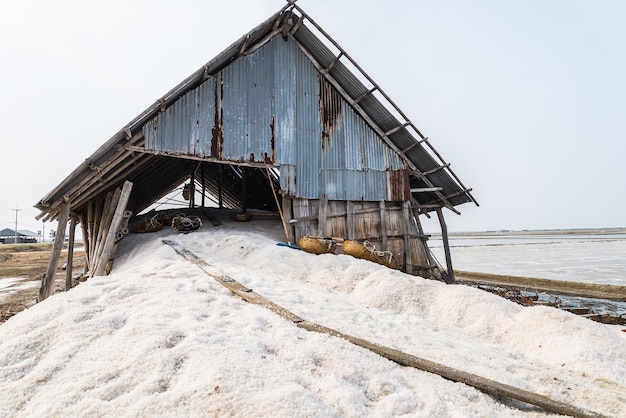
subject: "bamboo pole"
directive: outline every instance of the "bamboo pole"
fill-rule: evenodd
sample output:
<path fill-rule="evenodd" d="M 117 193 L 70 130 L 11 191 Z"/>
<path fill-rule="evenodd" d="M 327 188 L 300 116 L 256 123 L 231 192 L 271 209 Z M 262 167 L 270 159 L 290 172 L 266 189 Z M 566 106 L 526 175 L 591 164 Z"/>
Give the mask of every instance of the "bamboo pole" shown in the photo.
<path fill-rule="evenodd" d="M 55 277 L 64 241 L 67 224 L 70 211 L 70 201 L 68 200 L 63 203 L 61 208 L 61 212 L 58 219 L 58 225 L 51 256 L 46 273 L 42 278 L 42 283 L 40 289 L 38 302 L 41 302 L 53 294 L 54 294 L 54 285 Z"/>
<path fill-rule="evenodd" d="M 133 185 L 130 181 L 125 181 L 122 189 L 116 202 L 116 208 L 112 220 L 108 227 L 106 236 L 101 253 L 96 262 L 96 265 L 93 276 L 102 276 L 108 262 L 114 255 L 112 251 L 117 238 L 117 234 L 121 227 L 123 218 Z"/>

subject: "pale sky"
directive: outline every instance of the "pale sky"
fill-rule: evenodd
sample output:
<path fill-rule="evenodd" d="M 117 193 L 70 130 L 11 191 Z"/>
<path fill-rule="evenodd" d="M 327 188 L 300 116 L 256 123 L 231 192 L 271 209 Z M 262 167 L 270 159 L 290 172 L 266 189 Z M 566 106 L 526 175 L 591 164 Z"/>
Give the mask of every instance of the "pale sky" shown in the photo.
<path fill-rule="evenodd" d="M 439 1 L 299 0 L 297 4 L 324 28 L 394 100 L 437 149 L 482 206 L 460 205 L 461 216 L 448 212 L 446 218 L 450 231 L 545 229 L 626 226 L 626 166 L 623 161 L 626 151 L 626 2 L 618 0 L 587 1 L 573 0 L 445 0 Z M 41 230 L 42 224 L 33 218 L 39 213 L 33 206 L 109 138 L 173 87 L 286 3 L 280 0 L 204 1 L 106 1 L 99 6 L 85 1 L 5 0 L 0 5 L 0 136 L 3 150 L 0 168 L 0 229 L 15 226 L 15 208 L 19 208 L 18 229 Z"/>

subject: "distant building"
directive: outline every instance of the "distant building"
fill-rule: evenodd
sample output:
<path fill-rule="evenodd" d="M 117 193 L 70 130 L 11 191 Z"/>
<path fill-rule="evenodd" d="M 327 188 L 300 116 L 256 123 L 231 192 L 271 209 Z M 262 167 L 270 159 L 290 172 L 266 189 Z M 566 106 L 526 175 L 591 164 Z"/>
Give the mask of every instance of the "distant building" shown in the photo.
<path fill-rule="evenodd" d="M 38 242 L 38 234 L 34 232 L 27 230 L 18 230 L 17 232 L 13 229 L 6 228 L 0 231 L 0 241 L 2 244 L 25 243 L 34 243 Z"/>

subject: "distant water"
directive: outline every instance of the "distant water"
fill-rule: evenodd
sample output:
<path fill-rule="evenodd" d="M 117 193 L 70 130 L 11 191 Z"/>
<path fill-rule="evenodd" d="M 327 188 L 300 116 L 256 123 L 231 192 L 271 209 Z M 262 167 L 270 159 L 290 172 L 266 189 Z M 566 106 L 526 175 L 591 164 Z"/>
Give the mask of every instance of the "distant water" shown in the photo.
<path fill-rule="evenodd" d="M 491 235 L 455 235 L 450 237 L 453 268 L 457 270 L 522 276 L 571 281 L 620 285 L 626 286 L 626 234 L 622 233 L 590 233 L 558 234 L 554 233 L 538 234 L 520 234 L 515 233 L 508 235 L 497 234 Z M 434 238 L 428 241 L 431 250 L 441 264 L 445 266 L 445 259 L 441 240 Z"/>

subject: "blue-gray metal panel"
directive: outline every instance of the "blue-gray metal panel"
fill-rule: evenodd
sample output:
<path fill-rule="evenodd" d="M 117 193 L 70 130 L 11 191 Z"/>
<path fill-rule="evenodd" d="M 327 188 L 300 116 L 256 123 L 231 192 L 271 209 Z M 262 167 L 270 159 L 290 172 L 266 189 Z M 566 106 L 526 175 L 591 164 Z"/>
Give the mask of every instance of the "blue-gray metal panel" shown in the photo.
<path fill-rule="evenodd" d="M 146 138 L 146 148 L 154 151 L 178 154 L 186 154 L 203 156 L 210 154 L 211 133 L 214 125 L 214 81 L 210 79 L 197 88 L 185 94 L 171 106 L 151 120 L 145 125 L 143 131 Z"/>
<path fill-rule="evenodd" d="M 280 164 L 280 186 L 281 190 L 285 195 L 290 196 L 296 196 L 296 168 L 294 165 L 286 164 Z"/>
<path fill-rule="evenodd" d="M 244 161 L 246 158 L 246 150 L 248 131 L 247 97 L 249 82 L 249 61 L 248 57 L 243 57 L 235 61 L 221 72 L 222 80 L 222 107 L 224 135 L 221 158 L 234 161 Z"/>
<path fill-rule="evenodd" d="M 304 55 L 290 37 L 286 43 L 280 38 L 275 38 L 266 48 L 270 47 L 275 49 L 274 73 L 281 75 L 274 78 L 274 108 L 275 112 L 274 129 L 274 136 L 276 159 L 281 164 L 294 164 L 296 159 L 296 93 L 297 73 L 296 68 L 297 54 Z"/>
<path fill-rule="evenodd" d="M 164 112 L 165 122 L 165 131 L 162 131 L 164 135 L 164 145 L 170 147 L 171 151 L 183 153 L 191 153 L 191 137 L 192 133 L 188 126 L 191 124 L 191 118 L 188 113 L 189 107 L 190 96 L 195 96 L 195 89 L 183 96 Z"/>
<path fill-rule="evenodd" d="M 362 171 L 348 170 L 322 169 L 320 172 L 320 194 L 326 194 L 329 200 L 348 200 L 357 201 L 359 200 L 368 201 L 390 200 L 387 191 L 386 183 L 388 180 L 388 172 L 378 171 Z"/>
<path fill-rule="evenodd" d="M 384 132 L 391 130 L 402 124 L 374 95 L 368 95 L 360 101 L 359 105 L 378 127 Z M 294 36 L 311 54 L 323 67 L 328 67 L 335 59 L 335 54 L 310 30 L 305 25 L 301 25 Z M 369 90 L 340 60 L 335 64 L 330 72 L 331 77 L 353 98 L 357 98 Z M 420 144 L 416 146 L 407 154 L 407 158 L 421 171 L 427 171 L 440 165 L 431 152 Z M 444 195 L 454 194 L 463 190 L 455 179 L 445 170 L 440 170 L 428 177 L 435 185 L 444 187 Z M 402 129 L 389 137 L 395 146 L 401 150 L 413 145 L 419 139 L 406 129 Z M 449 200 L 454 205 L 472 201 L 468 193 L 463 193 Z M 427 197 L 427 193 L 416 196 L 420 201 Z M 395 166 L 395 158 L 390 158 L 389 164 Z M 347 153 L 353 156 L 359 155 L 354 153 Z"/>
<path fill-rule="evenodd" d="M 320 100 L 322 122 L 328 138 L 322 141 L 322 168 L 337 169 L 343 168 L 353 170 L 399 170 L 404 168 L 404 164 L 401 158 L 390 148 L 380 138 L 354 110 L 331 86 L 327 81 L 323 79 Z"/>
<path fill-rule="evenodd" d="M 157 119 L 159 118 L 154 118 L 146 122 L 146 124 L 142 127 L 142 131 L 145 139 L 145 143 L 144 147 L 150 150 L 154 150 L 157 139 L 158 122 Z"/>
<path fill-rule="evenodd" d="M 274 82 L 274 59 L 275 51 L 273 47 L 267 45 L 252 54 L 242 57 L 223 70 L 223 110 L 224 140 L 222 154 L 224 159 L 234 161 L 249 161 L 262 162 L 272 158 L 272 136 L 274 108 L 273 104 Z"/>
<path fill-rule="evenodd" d="M 260 49 L 257 53 L 250 55 L 249 78 L 250 85 L 247 97 L 248 124 L 248 135 L 247 140 L 249 161 L 265 161 L 272 158 L 273 152 L 271 146 L 273 134 L 272 130 L 274 110 L 274 79 L 282 74 L 274 72 L 274 62 L 275 52 L 273 47 L 266 46 Z M 273 42 L 280 42 L 276 37 Z"/>
<path fill-rule="evenodd" d="M 338 169 L 345 168 L 346 152 L 345 153 L 346 143 L 346 131 L 344 128 L 344 110 L 343 101 L 341 97 L 330 84 L 325 79 L 321 79 L 320 99 L 318 106 L 323 131 L 321 140 L 322 154 L 321 168 Z"/>
<path fill-rule="evenodd" d="M 210 78 L 198 87 L 197 98 L 197 109 L 195 122 L 198 127 L 198 136 L 194 151 L 196 156 L 206 157 L 211 155 L 211 145 L 216 119 L 215 109 L 216 103 L 216 98 L 215 94 L 216 86 L 216 79 Z"/>
<path fill-rule="evenodd" d="M 321 155 L 321 145 L 322 131 L 319 113 L 319 98 L 320 94 L 318 73 L 308 59 L 299 51 L 295 56 L 296 62 L 296 88 L 295 92 L 296 98 L 295 120 L 296 124 L 296 147 L 295 164 L 297 168 L 296 191 L 298 197 L 314 199 L 319 198 L 319 171 Z"/>
<path fill-rule="evenodd" d="M 361 139 L 365 135 L 364 130 L 364 124 L 360 123 L 361 119 L 360 117 L 352 117 L 350 110 L 343 113 L 347 115 L 344 122 L 346 127 L 346 131 L 351 132 L 351 140 L 346 141 L 345 164 L 345 168 L 351 170 L 358 170 L 365 167 L 365 159 L 364 154 L 366 150 Z"/>

